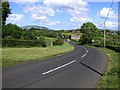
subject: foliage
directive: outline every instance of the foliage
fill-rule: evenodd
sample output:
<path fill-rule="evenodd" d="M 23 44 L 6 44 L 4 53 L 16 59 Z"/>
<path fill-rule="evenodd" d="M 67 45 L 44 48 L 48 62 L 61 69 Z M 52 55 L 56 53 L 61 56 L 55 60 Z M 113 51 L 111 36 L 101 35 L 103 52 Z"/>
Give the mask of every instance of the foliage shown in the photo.
<path fill-rule="evenodd" d="M 16 25 L 14 24 L 10 24 L 12 23 L 8 24 L 4 26 L 3 25 L 2 34 L 2 38 L 5 38 L 6 36 L 10 36 L 14 38 L 14 39 L 18 39 L 21 38 L 22 33 L 22 29 Z"/>
<path fill-rule="evenodd" d="M 35 46 L 40 47 L 46 47 L 46 43 L 45 40 L 42 39 L 38 41 L 39 40 L 4 40 L 6 39 L 2 40 L 2 46 L 5 47 L 31 47 Z"/>
<path fill-rule="evenodd" d="M 120 54 L 120 47 L 115 45 L 107 45 L 106 48 L 110 49 L 116 52 L 119 52 Z"/>
<path fill-rule="evenodd" d="M 3 25 L 5 25 L 6 19 L 9 15 L 10 13 L 11 15 L 11 11 L 9 2 L 7 0 L 3 0 L 5 1 L 2 1 L 2 19 Z"/>
<path fill-rule="evenodd" d="M 81 44 L 91 44 L 92 42 L 92 40 L 96 39 L 99 35 L 100 32 L 99 31 L 96 26 L 92 23 L 90 22 L 86 22 L 88 23 L 85 23 L 82 25 L 80 30 L 83 34 L 80 40 Z"/>
<path fill-rule="evenodd" d="M 23 31 L 21 38 L 25 40 L 36 40 L 37 39 L 35 34 L 29 31 Z"/>
<path fill-rule="evenodd" d="M 58 38 L 54 43 L 53 41 L 53 45 L 63 45 L 64 43 L 64 41 L 60 38 Z"/>
<path fill-rule="evenodd" d="M 67 39 L 71 39 L 71 35 L 63 34 L 64 38 Z"/>

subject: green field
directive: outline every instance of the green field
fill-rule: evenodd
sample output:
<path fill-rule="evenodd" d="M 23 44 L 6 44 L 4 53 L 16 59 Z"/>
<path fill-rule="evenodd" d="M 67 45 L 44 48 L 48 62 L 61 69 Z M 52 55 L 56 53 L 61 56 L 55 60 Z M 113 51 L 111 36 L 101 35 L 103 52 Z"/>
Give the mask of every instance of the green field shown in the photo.
<path fill-rule="evenodd" d="M 2 63 L 3 67 L 9 67 L 23 62 L 37 60 L 42 60 L 49 57 L 56 55 L 63 54 L 61 53 L 69 52 L 74 50 L 74 47 L 71 45 L 65 42 L 64 45 L 60 46 L 54 46 L 50 47 L 50 46 L 45 48 L 41 47 L 25 48 L 3 48 L 2 51 Z"/>
<path fill-rule="evenodd" d="M 62 35 L 71 35 L 73 33 L 69 32 L 62 32 Z"/>
<path fill-rule="evenodd" d="M 105 73 L 105 77 L 104 75 L 98 84 L 98 88 L 118 88 L 118 73 L 119 75 L 118 68 L 118 54 L 120 55 L 120 53 L 118 53 L 115 52 L 111 50 L 104 48 L 106 49 L 102 48 L 99 49 L 106 53 L 108 57 L 108 61 Z"/>

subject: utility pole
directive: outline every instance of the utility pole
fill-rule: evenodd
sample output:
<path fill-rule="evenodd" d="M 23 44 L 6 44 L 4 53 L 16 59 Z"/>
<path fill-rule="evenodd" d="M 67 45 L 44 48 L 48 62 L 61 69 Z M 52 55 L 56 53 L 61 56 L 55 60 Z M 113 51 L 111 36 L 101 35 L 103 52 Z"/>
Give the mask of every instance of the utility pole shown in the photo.
<path fill-rule="evenodd" d="M 105 21 L 104 23 L 104 49 L 106 46 L 106 38 L 105 27 Z"/>

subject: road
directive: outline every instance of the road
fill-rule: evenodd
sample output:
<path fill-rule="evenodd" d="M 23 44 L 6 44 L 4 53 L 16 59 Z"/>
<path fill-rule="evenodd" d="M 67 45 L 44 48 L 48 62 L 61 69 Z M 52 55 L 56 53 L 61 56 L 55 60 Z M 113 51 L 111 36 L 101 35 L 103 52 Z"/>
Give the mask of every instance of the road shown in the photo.
<path fill-rule="evenodd" d="M 70 42 L 73 46 L 74 44 L 75 49 L 74 51 L 68 54 L 63 55 L 54 57 L 41 61 L 37 61 L 26 63 L 20 64 L 10 68 L 4 68 L 3 71 L 3 88 L 95 88 L 102 75 L 103 75 L 107 60 L 106 55 L 103 53 L 94 48 L 89 48 L 84 46 L 78 45 L 72 42 Z"/>

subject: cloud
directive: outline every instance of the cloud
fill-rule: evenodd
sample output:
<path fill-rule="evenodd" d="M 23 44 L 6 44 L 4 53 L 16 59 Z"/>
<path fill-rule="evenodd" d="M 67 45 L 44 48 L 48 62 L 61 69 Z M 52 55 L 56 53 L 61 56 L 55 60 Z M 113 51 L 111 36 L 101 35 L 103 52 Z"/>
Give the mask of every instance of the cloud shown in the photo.
<path fill-rule="evenodd" d="M 37 20 L 35 21 L 46 22 L 48 21 L 46 16 L 39 16 L 35 14 L 32 14 L 32 19 Z"/>
<path fill-rule="evenodd" d="M 106 18 L 109 11 L 109 14 L 108 18 L 112 18 L 110 19 L 114 18 L 117 18 L 117 16 L 113 10 L 112 9 L 112 8 L 107 8 L 105 7 L 103 8 L 98 12 L 97 13 L 98 16 L 102 18 Z M 110 13 L 109 10 L 110 9 Z"/>
<path fill-rule="evenodd" d="M 108 28 L 117 28 L 118 27 L 118 23 L 116 22 L 111 21 L 107 21 L 106 23 L 105 21 L 105 27 Z"/>
<path fill-rule="evenodd" d="M 75 5 L 86 6 L 88 4 L 82 0 L 44 0 L 43 3 L 44 4 L 47 6 L 55 8 L 70 8 L 70 9 L 74 8 Z"/>
<path fill-rule="evenodd" d="M 42 4 L 27 5 L 25 6 L 23 11 L 27 13 L 31 13 L 32 19 L 36 19 L 35 20 L 37 19 L 41 21 L 45 21 L 42 19 L 44 15 L 44 19 L 46 20 L 49 18 L 47 17 L 53 16 L 56 14 L 54 13 L 60 12 L 58 13 L 67 12 L 68 13 L 70 17 L 69 18 L 70 21 L 74 23 L 79 22 L 80 24 L 80 22 L 82 23 L 90 21 L 91 21 L 93 20 L 89 18 L 88 15 L 89 12 L 88 3 L 82 0 L 43 0 L 42 3 Z M 56 24 L 52 22 L 48 25 L 53 25 Z M 33 17 L 32 15 L 33 13 Z"/>
<path fill-rule="evenodd" d="M 79 22 L 83 23 L 88 22 L 92 22 L 93 20 L 89 18 L 81 17 L 73 17 L 69 20 L 72 22 Z"/>
<path fill-rule="evenodd" d="M 32 5 L 28 6 L 25 6 L 23 11 L 26 13 L 29 13 L 34 21 L 38 21 L 46 23 L 45 22 L 47 23 L 48 21 L 48 16 L 54 16 L 55 12 L 54 9 L 50 8 L 51 7 L 46 7 L 42 5 L 37 4 L 39 5 L 34 5 L 30 6 Z"/>
<path fill-rule="evenodd" d="M 50 7 L 54 9 L 58 12 L 58 11 L 62 12 L 60 11 L 67 11 L 70 15 L 70 21 L 73 22 L 84 22 L 91 21 L 91 19 L 89 19 L 88 14 L 89 10 L 88 7 L 88 3 L 82 0 L 44 0 L 43 3 L 45 6 Z"/>
<path fill-rule="evenodd" d="M 54 9 L 47 7 L 39 5 L 35 5 L 31 6 L 28 6 L 24 7 L 24 12 L 28 13 L 32 12 L 30 13 L 35 13 L 40 15 L 53 16 L 54 16 Z"/>
<path fill-rule="evenodd" d="M 60 24 L 60 22 L 59 21 L 55 21 L 53 22 L 48 22 L 49 27 L 50 26 L 54 26 L 58 24 Z"/>
<path fill-rule="evenodd" d="M 10 14 L 10 17 L 9 15 L 8 20 L 13 21 L 19 21 L 23 19 L 24 17 L 24 15 L 22 14 Z"/>
<path fill-rule="evenodd" d="M 25 2 L 29 2 L 33 3 L 34 2 L 39 2 L 43 0 L 7 0 L 10 2 L 14 2 L 18 3 Z"/>

